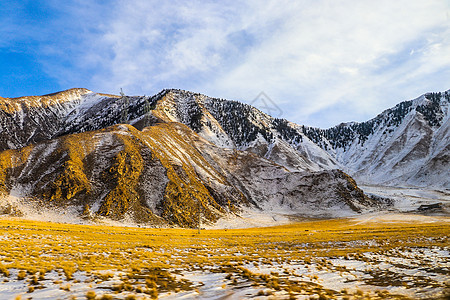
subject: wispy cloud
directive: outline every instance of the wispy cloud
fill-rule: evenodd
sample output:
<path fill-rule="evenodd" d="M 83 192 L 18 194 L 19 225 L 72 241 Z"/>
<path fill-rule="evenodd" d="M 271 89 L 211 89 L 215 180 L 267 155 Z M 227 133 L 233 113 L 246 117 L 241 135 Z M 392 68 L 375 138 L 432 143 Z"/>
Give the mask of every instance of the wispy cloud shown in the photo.
<path fill-rule="evenodd" d="M 248 1 L 238 4 L 234 1 L 150 1 L 146 0 L 96 1 L 79 0 L 63 4 L 59 1 L 49 2 L 61 16 L 52 20 L 60 45 L 47 41 L 40 46 L 41 60 L 48 73 L 58 78 L 66 85 L 80 86 L 80 82 L 97 91 L 116 93 L 122 88 L 129 94 L 150 94 L 167 87 L 183 88 L 215 96 L 251 102 L 260 91 L 264 91 L 283 109 L 285 117 L 296 122 L 326 127 L 342 121 L 363 120 L 400 101 L 417 96 L 426 91 L 448 89 L 450 62 L 450 37 L 449 2 L 436 0 L 418 1 L 344 1 L 307 0 L 299 1 Z"/>

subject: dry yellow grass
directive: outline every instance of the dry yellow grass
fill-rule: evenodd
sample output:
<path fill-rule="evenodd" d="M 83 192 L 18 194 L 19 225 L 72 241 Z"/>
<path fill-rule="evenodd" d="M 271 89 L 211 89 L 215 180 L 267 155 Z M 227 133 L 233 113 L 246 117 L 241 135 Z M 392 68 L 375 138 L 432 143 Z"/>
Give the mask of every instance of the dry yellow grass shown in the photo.
<path fill-rule="evenodd" d="M 107 282 L 118 271 L 124 272 L 121 285 L 111 285 L 111 290 L 118 292 L 126 291 L 145 294 L 157 298 L 158 292 L 188 290 L 192 288 L 191 283 L 177 279 L 174 275 L 178 270 L 190 271 L 207 269 L 217 273 L 228 274 L 229 285 L 238 284 L 236 279 L 250 281 L 254 284 L 275 291 L 284 290 L 292 296 L 300 293 L 321 294 L 330 296 L 360 297 L 347 291 L 335 291 L 323 289 L 312 271 L 311 282 L 294 282 L 287 276 L 275 273 L 270 274 L 256 274 L 243 266 L 275 263 L 292 264 L 300 262 L 306 266 L 314 264 L 316 268 L 330 269 L 345 272 L 345 268 L 339 269 L 329 263 L 328 259 L 337 257 L 366 259 L 361 253 L 384 253 L 398 249 L 414 248 L 449 247 L 448 236 L 450 227 L 447 222 L 427 223 L 370 223 L 360 224 L 348 219 L 306 222 L 276 227 L 227 230 L 207 230 L 198 235 L 195 230 L 183 229 L 154 229 L 61 224 L 30 221 L 19 219 L 0 219 L 0 251 L 2 258 L 0 265 L 0 276 L 8 277 L 10 270 L 24 270 L 19 275 L 22 280 L 27 279 L 38 281 L 45 278 L 45 274 L 53 270 L 61 272 L 66 282 L 71 282 L 75 272 L 85 272 L 96 280 Z M 386 294 L 378 293 L 380 298 Z"/>

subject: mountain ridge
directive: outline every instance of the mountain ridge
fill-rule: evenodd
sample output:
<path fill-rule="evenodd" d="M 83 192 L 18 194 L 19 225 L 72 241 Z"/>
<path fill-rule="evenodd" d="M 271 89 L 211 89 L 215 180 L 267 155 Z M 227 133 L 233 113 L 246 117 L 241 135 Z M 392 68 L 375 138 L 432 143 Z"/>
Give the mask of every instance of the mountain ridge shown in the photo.
<path fill-rule="evenodd" d="M 66 101 L 62 103 L 63 107 L 54 109 L 58 119 L 49 123 L 40 123 L 39 112 L 38 119 L 33 122 L 39 125 L 29 129 L 30 133 L 27 137 L 12 139 L 19 132 L 27 132 L 26 128 L 14 126 L 8 130 L 8 125 L 23 122 L 23 116 L 19 116 L 19 121 L 10 122 L 1 128 L 7 128 L 1 134 L 0 150 L 22 147 L 28 143 L 73 133 L 95 130 L 116 124 L 129 123 L 140 129 L 146 126 L 160 122 L 179 122 L 188 126 L 203 137 L 220 147 L 247 150 L 293 170 L 317 171 L 338 168 L 343 169 L 364 183 L 400 184 L 418 186 L 429 185 L 433 183 L 417 175 L 399 176 L 392 173 L 382 181 L 382 172 L 371 166 L 378 164 L 378 169 L 386 163 L 381 154 L 399 152 L 407 146 L 409 138 L 405 138 L 403 145 L 380 151 L 373 149 L 366 150 L 367 143 L 375 145 L 393 143 L 394 129 L 398 129 L 405 120 L 415 123 L 416 130 L 424 131 L 423 136 L 437 134 L 432 140 L 422 142 L 423 152 L 433 152 L 429 156 L 416 150 L 415 156 L 419 155 L 423 163 L 414 167 L 425 171 L 436 177 L 442 177 L 433 173 L 433 169 L 426 166 L 438 160 L 447 166 L 449 161 L 448 105 L 450 90 L 440 93 L 427 93 L 413 100 L 402 102 L 365 122 L 343 123 L 328 129 L 321 129 L 293 123 L 283 119 L 274 118 L 247 104 L 229 100 L 213 98 L 200 94 L 177 89 L 165 89 L 153 96 L 127 96 L 128 103 L 123 102 L 123 97 L 104 94 L 97 94 L 85 89 L 72 89 L 42 97 L 58 97 L 66 93 L 82 93 L 85 97 L 81 100 Z M 391 165 L 399 174 L 408 172 L 400 166 L 406 159 L 404 155 L 396 161 L 392 161 Z M 448 188 L 450 183 L 434 180 L 434 186 Z M 123 111 L 127 103 L 127 120 L 123 121 Z M 419 117 L 407 117 L 413 114 Z M 371 177 L 377 180 L 371 182 Z M 397 133 L 397 138 L 402 134 Z"/>
<path fill-rule="evenodd" d="M 227 214 L 238 214 L 242 207 L 252 207 L 264 211 L 281 210 L 293 213 L 306 213 L 310 216 L 334 216 L 349 215 L 386 205 L 367 197 L 350 177 L 340 171 L 304 172 L 292 172 L 281 166 L 248 152 L 220 148 L 206 141 L 185 125 L 173 122 L 150 126 L 141 131 L 130 125 L 115 125 L 101 130 L 67 135 L 21 148 L 0 152 L 0 191 L 43 207 L 60 207 L 68 211 L 74 211 L 81 216 L 88 214 L 100 218 L 106 217 L 115 220 L 131 219 L 135 222 L 158 226 L 175 225 L 185 227 L 195 227 L 200 207 L 204 222 L 213 222 Z"/>
<path fill-rule="evenodd" d="M 448 93 L 422 95 L 420 100 L 403 102 L 361 125 L 357 123 L 342 124 L 327 130 L 298 125 L 283 119 L 274 118 L 247 104 L 175 89 L 166 89 L 153 96 L 119 96 L 95 93 L 86 89 L 73 89 L 43 96 L 33 96 L 27 104 L 27 97 L 0 100 L 0 192 L 20 198 L 27 202 L 70 209 L 80 216 L 120 220 L 127 219 L 159 226 L 173 225 L 193 228 L 200 212 L 205 222 L 214 222 L 228 214 L 238 214 L 245 207 L 259 210 L 306 216 L 346 216 L 361 212 L 386 208 L 390 204 L 388 200 L 365 195 L 351 176 L 364 183 L 368 177 L 384 184 L 430 185 L 432 179 L 439 188 L 447 188 L 449 147 Z M 386 172 L 386 167 L 392 168 L 392 173 Z"/>
<path fill-rule="evenodd" d="M 362 182 L 370 183 L 372 177 L 378 184 L 387 184 L 391 182 L 395 185 L 402 184 L 417 186 L 433 186 L 450 188 L 448 169 L 450 162 L 450 149 L 449 112 L 450 90 L 443 92 L 425 94 L 413 100 L 401 102 L 394 107 L 384 111 L 371 120 L 360 123 L 341 124 L 326 130 L 320 129 L 312 129 L 316 134 L 310 137 L 323 149 L 332 154 L 344 167 L 348 171 Z M 443 166 L 437 168 L 426 166 L 438 156 Z M 423 173 L 434 174 L 425 178 Z M 385 171 L 392 168 L 392 172 Z"/>

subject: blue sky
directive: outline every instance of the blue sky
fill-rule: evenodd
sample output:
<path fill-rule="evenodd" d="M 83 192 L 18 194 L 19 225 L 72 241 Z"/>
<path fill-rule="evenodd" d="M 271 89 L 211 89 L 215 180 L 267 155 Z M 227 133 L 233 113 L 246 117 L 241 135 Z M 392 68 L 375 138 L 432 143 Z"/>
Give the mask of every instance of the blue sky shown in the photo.
<path fill-rule="evenodd" d="M 174 1 L 130 0 L 114 1 L 58 0 L 35 1 L 2 1 L 0 8 L 0 96 L 7 97 L 44 94 L 75 87 L 84 87 L 97 92 L 118 94 L 121 87 L 129 95 L 152 95 L 164 88 L 180 88 L 222 98 L 251 102 L 263 91 L 282 111 L 282 117 L 297 123 L 326 128 L 341 122 L 366 120 L 401 101 L 411 99 L 429 91 L 441 91 L 450 89 L 450 0 L 379 0 L 339 1 L 333 0 L 261 1 Z"/>

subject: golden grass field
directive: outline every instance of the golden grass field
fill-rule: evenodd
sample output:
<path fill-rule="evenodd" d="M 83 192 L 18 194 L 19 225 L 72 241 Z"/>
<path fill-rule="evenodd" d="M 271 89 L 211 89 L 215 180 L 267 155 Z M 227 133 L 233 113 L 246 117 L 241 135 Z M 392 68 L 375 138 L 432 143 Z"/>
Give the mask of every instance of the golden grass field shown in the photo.
<path fill-rule="evenodd" d="M 226 230 L 203 230 L 199 235 L 196 230 L 74 225 L 31 221 L 20 219 L 6 218 L 0 220 L 0 299 L 139 299 L 188 297 L 198 299 L 224 295 L 223 299 L 256 298 L 297 299 L 404 299 L 426 297 L 445 299 L 449 291 L 449 260 L 448 255 L 450 226 L 446 219 L 429 223 L 419 222 L 372 223 L 346 219 L 311 221 L 276 227 Z M 195 280 L 199 274 L 207 278 L 214 278 L 215 288 L 210 287 L 212 283 Z M 360 270 L 350 268 L 346 262 L 367 266 Z M 329 284 L 329 274 L 334 274 L 332 280 L 338 280 L 340 284 Z M 415 268 L 420 269 L 419 273 L 409 272 Z M 397 270 L 406 270 L 404 274 L 399 274 Z M 382 267 L 385 263 L 392 267 Z"/>

